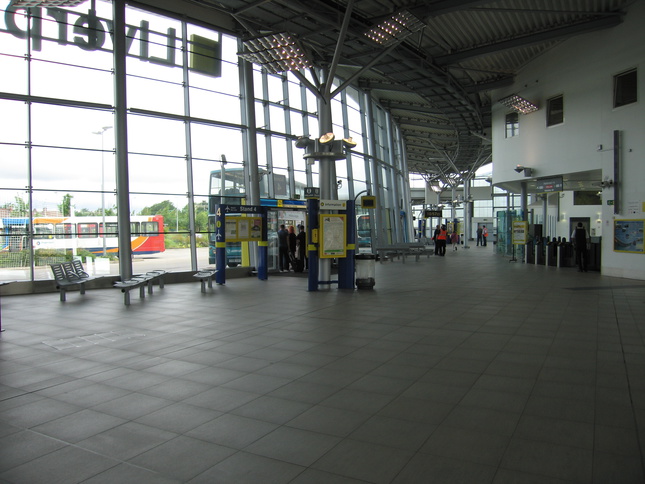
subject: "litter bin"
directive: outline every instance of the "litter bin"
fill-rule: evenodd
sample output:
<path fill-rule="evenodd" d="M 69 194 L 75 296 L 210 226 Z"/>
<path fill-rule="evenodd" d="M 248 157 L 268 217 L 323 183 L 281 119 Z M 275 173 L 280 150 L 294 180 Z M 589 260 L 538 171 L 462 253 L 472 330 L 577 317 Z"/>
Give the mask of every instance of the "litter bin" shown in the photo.
<path fill-rule="evenodd" d="M 372 289 L 375 284 L 375 269 L 376 255 L 369 253 L 363 253 L 355 256 L 356 285 L 358 289 Z"/>

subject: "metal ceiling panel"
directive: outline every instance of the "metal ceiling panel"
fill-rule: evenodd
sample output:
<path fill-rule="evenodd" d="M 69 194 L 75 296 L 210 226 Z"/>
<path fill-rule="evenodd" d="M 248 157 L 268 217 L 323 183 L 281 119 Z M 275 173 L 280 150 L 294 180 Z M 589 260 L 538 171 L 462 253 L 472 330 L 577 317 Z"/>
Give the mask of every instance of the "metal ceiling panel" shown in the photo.
<path fill-rule="evenodd" d="M 144 0 L 136 3 L 166 8 L 189 19 L 195 15 L 203 17 L 206 10 L 214 13 L 207 18 L 216 26 L 246 39 L 270 32 L 288 32 L 296 37 L 309 53 L 318 69 L 328 67 L 338 47 L 339 54 L 336 75 L 347 80 L 360 73 L 353 83 L 370 90 L 374 99 L 391 112 L 405 140 L 410 171 L 432 177 L 458 177 L 476 168 L 491 156 L 491 145 L 485 134 L 490 133 L 491 107 L 490 90 L 511 83 L 514 77 L 527 63 L 571 36 L 613 27 L 621 22 L 630 0 L 433 0 L 182 0 L 175 2 Z M 365 37 L 365 32 L 381 19 L 404 8 L 426 23 L 422 30 L 411 34 L 389 50 Z M 352 10 L 343 44 L 337 47 L 346 13 Z"/>

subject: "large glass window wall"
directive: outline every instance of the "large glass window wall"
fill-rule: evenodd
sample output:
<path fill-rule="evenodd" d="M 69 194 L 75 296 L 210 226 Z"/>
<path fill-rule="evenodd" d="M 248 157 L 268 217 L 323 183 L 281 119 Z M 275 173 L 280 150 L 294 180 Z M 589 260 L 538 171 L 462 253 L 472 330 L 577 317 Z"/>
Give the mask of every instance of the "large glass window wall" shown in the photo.
<path fill-rule="evenodd" d="M 248 101 L 256 106 L 257 158 L 263 196 L 279 198 L 302 198 L 304 186 L 319 186 L 319 163 L 304 160 L 302 151 L 292 147 L 295 137 L 305 134 L 316 138 L 319 133 L 317 97 L 291 74 L 271 75 L 253 66 L 253 99 L 243 99 L 240 79 L 237 38 L 138 8 L 126 7 L 127 45 L 126 73 L 129 204 L 132 238 L 141 241 L 150 233 L 164 242 L 152 251 L 133 247 L 133 273 L 148 269 L 191 270 L 213 263 L 209 254 L 208 202 L 214 173 L 224 170 L 248 175 L 250 154 L 245 143 L 246 126 L 242 125 L 243 103 Z M 119 215 L 114 108 L 113 42 L 110 33 L 113 2 L 97 0 L 95 16 L 87 3 L 77 7 L 15 8 L 0 0 L 0 70 L 13 74 L 0 77 L 0 213 L 1 218 L 0 275 L 1 281 L 51 279 L 47 264 L 80 256 L 96 274 L 118 274 L 116 220 Z M 397 207 L 393 187 L 401 187 L 401 174 L 407 171 L 399 146 L 394 147 L 388 131 L 388 113 L 373 105 L 377 117 L 369 130 L 364 95 L 352 86 L 331 101 L 335 135 L 351 138 L 357 143 L 346 160 L 336 161 L 339 199 L 350 198 L 367 191 L 380 196 L 385 215 L 370 217 L 373 233 L 393 241 Z"/>

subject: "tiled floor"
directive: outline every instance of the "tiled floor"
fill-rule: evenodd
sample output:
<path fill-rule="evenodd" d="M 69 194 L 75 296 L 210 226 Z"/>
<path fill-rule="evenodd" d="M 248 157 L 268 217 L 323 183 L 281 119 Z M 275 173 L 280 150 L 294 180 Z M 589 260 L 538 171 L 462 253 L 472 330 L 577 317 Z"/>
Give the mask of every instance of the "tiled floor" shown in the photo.
<path fill-rule="evenodd" d="M 564 269 L 531 266 L 493 255 L 492 248 L 474 247 L 440 256 L 377 265 L 375 290 L 306 292 L 306 279 L 277 274 L 268 281 L 234 278 L 202 295 L 198 283 L 167 285 L 142 301 L 135 296 L 129 308 L 117 290 L 90 290 L 83 296 L 73 291 L 62 304 L 56 293 L 2 298 L 3 333 L 0 338 L 0 483 L 256 483 L 600 483 L 644 483 L 645 431 L 645 283 Z"/>

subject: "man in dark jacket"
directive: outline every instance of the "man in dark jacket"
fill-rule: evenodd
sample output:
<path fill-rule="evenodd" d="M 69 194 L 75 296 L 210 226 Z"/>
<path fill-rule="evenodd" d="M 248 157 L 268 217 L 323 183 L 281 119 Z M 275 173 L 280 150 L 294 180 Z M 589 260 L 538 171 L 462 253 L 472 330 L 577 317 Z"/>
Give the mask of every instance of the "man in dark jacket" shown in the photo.
<path fill-rule="evenodd" d="M 575 250 L 576 254 L 576 259 L 578 263 L 579 272 L 587 272 L 587 258 L 588 236 L 582 222 L 579 222 L 574 230 L 571 235 L 571 239 L 574 245 Z"/>
<path fill-rule="evenodd" d="M 278 248 L 279 268 L 280 272 L 288 272 L 290 263 L 289 253 L 288 236 L 288 232 L 286 229 L 284 224 L 280 224 L 280 229 L 277 233 L 278 239 Z"/>

